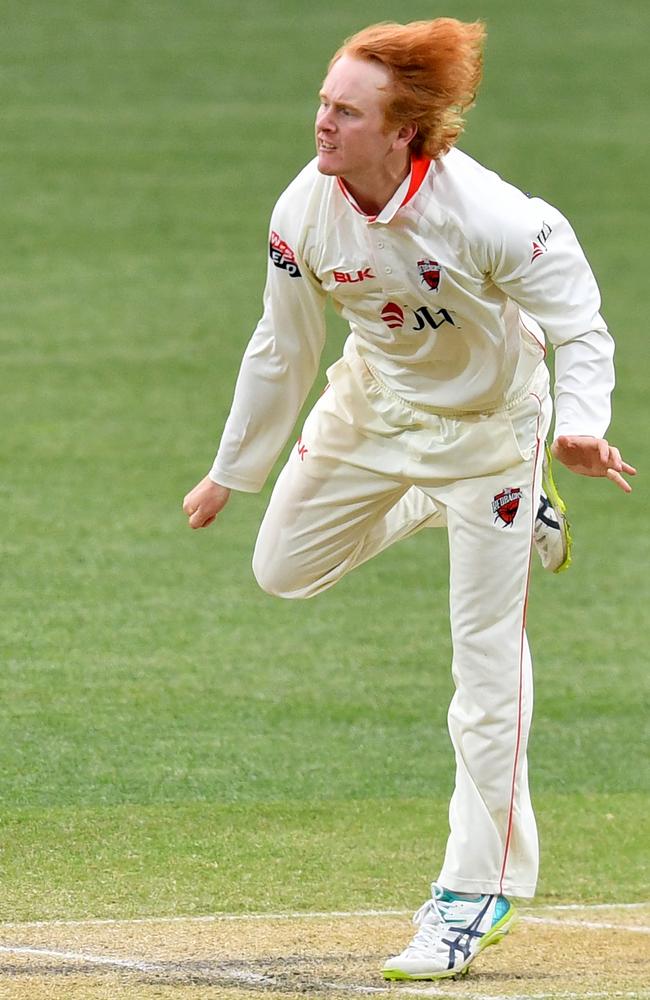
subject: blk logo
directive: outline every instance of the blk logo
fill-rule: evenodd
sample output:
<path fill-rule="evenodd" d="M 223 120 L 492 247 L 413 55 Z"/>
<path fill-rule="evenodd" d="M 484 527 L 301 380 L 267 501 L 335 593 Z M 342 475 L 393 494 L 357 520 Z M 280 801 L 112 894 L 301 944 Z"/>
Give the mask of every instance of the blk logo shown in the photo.
<path fill-rule="evenodd" d="M 346 272 L 338 270 L 334 270 L 333 275 L 336 282 L 340 284 L 350 284 L 362 282 L 369 279 L 374 279 L 375 277 L 370 267 L 369 267 L 352 272 Z"/>
<path fill-rule="evenodd" d="M 304 461 L 305 456 L 308 452 L 308 448 L 302 443 L 302 439 L 300 435 L 297 442 L 297 450 L 301 461 Z"/>

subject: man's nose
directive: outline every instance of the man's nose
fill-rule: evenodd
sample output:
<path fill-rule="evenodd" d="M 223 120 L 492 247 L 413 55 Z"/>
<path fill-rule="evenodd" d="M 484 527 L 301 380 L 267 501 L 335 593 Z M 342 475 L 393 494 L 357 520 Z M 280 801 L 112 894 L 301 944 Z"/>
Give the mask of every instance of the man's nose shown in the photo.
<path fill-rule="evenodd" d="M 317 115 L 317 123 L 319 128 L 331 131 L 334 127 L 334 123 L 331 109 L 320 109 Z"/>

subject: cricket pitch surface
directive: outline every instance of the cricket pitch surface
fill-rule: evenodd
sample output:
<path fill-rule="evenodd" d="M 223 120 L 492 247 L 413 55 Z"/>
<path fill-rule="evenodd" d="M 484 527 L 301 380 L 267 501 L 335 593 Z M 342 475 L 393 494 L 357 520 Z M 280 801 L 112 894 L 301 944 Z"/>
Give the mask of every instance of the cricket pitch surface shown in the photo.
<path fill-rule="evenodd" d="M 384 912 L 321 914 L 234 915 L 119 921 L 76 921 L 0 924 L 0 999 L 5 1000 L 224 1000 L 338 1000 L 357 997 L 384 998 L 447 997 L 459 1000 L 624 1000 L 650 999 L 650 903 L 615 906 L 556 906 L 519 908 L 520 920 L 500 945 L 486 949 L 463 979 L 426 983 L 386 983 L 379 973 L 386 957 L 401 950 L 413 934 L 408 915 Z"/>

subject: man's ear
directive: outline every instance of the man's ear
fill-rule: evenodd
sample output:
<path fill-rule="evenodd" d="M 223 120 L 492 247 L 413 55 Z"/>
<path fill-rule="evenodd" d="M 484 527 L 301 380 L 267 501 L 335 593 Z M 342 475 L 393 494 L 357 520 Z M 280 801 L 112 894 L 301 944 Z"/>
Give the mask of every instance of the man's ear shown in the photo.
<path fill-rule="evenodd" d="M 417 134 L 417 125 L 410 123 L 400 127 L 394 142 L 394 147 L 396 150 L 405 148 L 410 144 Z"/>

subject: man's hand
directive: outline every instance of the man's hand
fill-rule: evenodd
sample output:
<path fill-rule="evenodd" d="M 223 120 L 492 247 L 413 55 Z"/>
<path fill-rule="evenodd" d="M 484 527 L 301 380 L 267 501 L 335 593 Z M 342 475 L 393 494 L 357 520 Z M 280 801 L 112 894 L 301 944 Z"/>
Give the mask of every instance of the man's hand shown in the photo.
<path fill-rule="evenodd" d="M 594 477 L 605 477 L 609 479 L 625 492 L 630 493 L 632 488 L 623 477 L 622 472 L 632 476 L 636 475 L 636 469 L 622 460 L 619 450 L 611 445 L 605 440 L 587 436 L 560 436 L 553 443 L 551 449 L 553 457 L 577 474 Z"/>
<path fill-rule="evenodd" d="M 190 528 L 195 529 L 209 526 L 227 503 L 231 493 L 229 489 L 214 482 L 206 475 L 185 497 L 183 503 L 183 512 L 188 515 Z"/>

